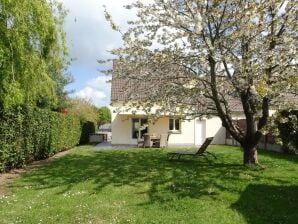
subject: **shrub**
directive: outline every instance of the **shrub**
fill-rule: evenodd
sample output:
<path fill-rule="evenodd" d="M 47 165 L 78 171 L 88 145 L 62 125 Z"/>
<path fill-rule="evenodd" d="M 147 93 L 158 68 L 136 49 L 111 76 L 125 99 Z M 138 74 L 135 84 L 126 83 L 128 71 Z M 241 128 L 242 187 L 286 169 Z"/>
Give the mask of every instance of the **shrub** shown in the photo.
<path fill-rule="evenodd" d="M 84 144 L 89 143 L 89 138 L 90 134 L 94 134 L 96 129 L 95 127 L 95 123 L 90 121 L 85 121 L 81 123 L 82 127 L 82 131 L 80 140 L 80 144 Z"/>
<path fill-rule="evenodd" d="M 279 113 L 279 118 L 276 123 L 279 130 L 279 137 L 282 142 L 282 148 L 285 153 L 289 153 L 290 154 L 294 153 L 298 151 L 298 111 L 296 110 L 284 110 Z"/>
<path fill-rule="evenodd" d="M 78 144 L 81 136 L 81 127 L 79 119 L 75 116 L 39 109 L 33 109 L 29 107 L 19 107 L 6 110 L 0 110 L 0 172 L 15 168 L 21 167 L 33 160 L 44 159 L 58 152 L 72 147 Z"/>

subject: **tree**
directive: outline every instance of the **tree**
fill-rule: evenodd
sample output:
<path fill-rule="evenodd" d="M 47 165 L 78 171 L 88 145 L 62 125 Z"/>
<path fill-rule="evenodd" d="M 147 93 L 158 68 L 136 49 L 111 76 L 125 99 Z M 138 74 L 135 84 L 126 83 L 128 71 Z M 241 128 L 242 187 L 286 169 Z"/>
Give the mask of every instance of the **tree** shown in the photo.
<path fill-rule="evenodd" d="M 82 131 L 80 139 L 80 144 L 86 144 L 89 142 L 89 138 L 90 134 L 94 134 L 97 128 L 96 129 L 96 124 L 99 122 L 98 117 L 98 108 L 97 108 L 89 101 L 84 99 L 78 98 L 74 98 L 76 99 L 69 99 L 67 103 L 68 107 L 65 112 L 74 115 L 80 119 Z"/>
<path fill-rule="evenodd" d="M 161 105 L 160 111 L 169 111 L 190 116 L 219 116 L 223 125 L 240 144 L 244 150 L 243 164 L 258 164 L 256 146 L 266 130 L 268 122 L 270 109 L 282 107 L 286 103 L 284 99 L 289 94 L 297 94 L 298 85 L 297 70 L 297 1 L 266 0 L 226 0 L 222 1 L 214 0 L 199 1 L 193 0 L 154 0 L 152 4 L 145 4 L 140 1 L 125 7 L 129 9 L 136 9 L 138 13 L 136 21 L 129 21 L 130 27 L 126 32 L 122 32 L 106 10 L 106 18 L 114 29 L 122 34 L 124 46 L 111 51 L 119 59 L 112 73 L 117 77 L 129 80 L 129 89 L 141 92 L 142 97 L 130 95 L 131 99 L 148 111 L 153 104 Z M 233 122 L 232 109 L 234 102 L 240 103 L 246 118 L 246 131 L 242 130 Z"/>
<path fill-rule="evenodd" d="M 98 115 L 97 111 L 98 109 L 94 106 L 93 106 L 91 102 L 84 99 L 78 98 L 74 98 L 76 99 L 69 99 L 68 102 L 69 107 L 66 111 L 70 114 L 72 114 L 80 118 L 81 122 L 88 122 L 86 121 L 92 122 L 96 124 L 98 121 Z"/>
<path fill-rule="evenodd" d="M 107 107 L 102 107 L 98 109 L 98 117 L 99 115 L 98 120 L 99 120 L 98 124 L 100 125 L 108 123 L 112 122 L 111 121 L 111 112 L 109 108 Z"/>
<path fill-rule="evenodd" d="M 53 0 L 30 0 L 32 1 L 23 0 L 13 1 L 9 0 L 0 0 L 0 32 L 1 36 L 0 43 L 0 107 L 6 107 L 24 104 L 31 104 L 35 106 L 52 108 L 58 106 L 65 98 L 64 86 L 70 81 L 70 77 L 66 73 L 68 62 L 67 56 L 68 56 L 65 38 L 65 34 L 63 30 L 63 23 L 66 13 L 61 4 Z"/>

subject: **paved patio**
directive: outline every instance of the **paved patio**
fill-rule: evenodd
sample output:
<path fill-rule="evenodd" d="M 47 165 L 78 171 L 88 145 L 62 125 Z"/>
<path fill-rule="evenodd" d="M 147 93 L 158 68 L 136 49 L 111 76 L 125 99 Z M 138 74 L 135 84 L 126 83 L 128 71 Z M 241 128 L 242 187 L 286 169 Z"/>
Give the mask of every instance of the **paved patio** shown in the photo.
<path fill-rule="evenodd" d="M 105 150 L 111 150 L 126 149 L 137 148 L 137 146 L 135 145 L 112 145 L 111 142 L 103 142 L 101 143 L 100 143 L 93 147 L 92 150 L 98 151 Z"/>
<path fill-rule="evenodd" d="M 122 144 L 112 145 L 110 141 L 106 142 L 103 142 L 98 144 L 91 149 L 95 151 L 109 150 L 130 149 L 134 148 L 139 149 L 143 149 L 141 148 L 137 148 L 136 144 L 134 145 Z M 183 144 L 179 145 L 178 144 L 176 145 L 169 145 L 168 148 L 182 148 L 187 149 L 192 148 L 196 148 L 199 146 L 191 145 L 187 145 Z"/>

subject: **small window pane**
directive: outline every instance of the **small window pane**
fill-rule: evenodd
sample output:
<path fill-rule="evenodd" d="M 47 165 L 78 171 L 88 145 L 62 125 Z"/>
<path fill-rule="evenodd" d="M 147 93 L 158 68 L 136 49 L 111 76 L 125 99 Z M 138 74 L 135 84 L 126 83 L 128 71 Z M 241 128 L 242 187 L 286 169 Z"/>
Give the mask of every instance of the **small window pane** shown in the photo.
<path fill-rule="evenodd" d="M 169 119 L 169 130 L 172 130 L 170 131 L 174 130 L 174 119 Z"/>
<path fill-rule="evenodd" d="M 179 119 L 175 119 L 175 130 L 178 131 L 180 130 L 180 120 Z"/>

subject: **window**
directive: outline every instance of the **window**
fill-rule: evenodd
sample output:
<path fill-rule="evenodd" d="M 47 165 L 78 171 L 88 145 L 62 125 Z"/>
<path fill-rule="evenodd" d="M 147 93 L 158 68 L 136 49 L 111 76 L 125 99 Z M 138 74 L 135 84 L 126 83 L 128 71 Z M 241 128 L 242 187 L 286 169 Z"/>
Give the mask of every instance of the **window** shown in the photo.
<path fill-rule="evenodd" d="M 136 118 L 132 119 L 132 138 L 136 140 L 139 135 L 142 139 L 143 137 L 143 135 L 148 132 L 147 121 L 147 119 L 143 119 Z"/>
<path fill-rule="evenodd" d="M 180 119 L 176 119 L 173 118 L 169 119 L 169 131 L 174 132 L 181 133 L 181 126 L 180 128 L 181 124 L 180 126 L 181 122 Z"/>

